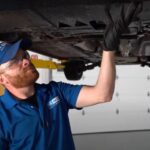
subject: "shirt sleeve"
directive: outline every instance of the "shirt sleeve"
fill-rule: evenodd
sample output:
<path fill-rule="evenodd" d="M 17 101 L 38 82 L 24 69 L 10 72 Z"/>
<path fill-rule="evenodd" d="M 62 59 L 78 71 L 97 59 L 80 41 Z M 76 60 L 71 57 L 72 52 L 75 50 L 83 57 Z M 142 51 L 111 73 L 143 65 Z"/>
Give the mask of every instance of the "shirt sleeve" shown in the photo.
<path fill-rule="evenodd" d="M 54 85 L 57 86 L 58 91 L 57 91 L 61 97 L 67 104 L 69 108 L 76 108 L 76 102 L 79 94 L 82 87 L 82 85 L 76 85 L 60 82 L 55 82 L 53 81 L 52 85 L 53 83 L 53 87 Z"/>

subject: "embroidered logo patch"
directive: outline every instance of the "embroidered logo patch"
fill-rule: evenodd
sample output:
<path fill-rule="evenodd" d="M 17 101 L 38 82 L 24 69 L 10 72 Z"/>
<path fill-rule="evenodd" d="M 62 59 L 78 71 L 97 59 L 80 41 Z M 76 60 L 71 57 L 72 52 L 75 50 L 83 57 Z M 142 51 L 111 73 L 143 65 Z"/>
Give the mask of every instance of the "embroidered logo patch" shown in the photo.
<path fill-rule="evenodd" d="M 60 101 L 59 97 L 55 97 L 49 101 L 48 104 L 49 109 L 51 109 L 57 105 L 57 104 L 61 102 Z"/>

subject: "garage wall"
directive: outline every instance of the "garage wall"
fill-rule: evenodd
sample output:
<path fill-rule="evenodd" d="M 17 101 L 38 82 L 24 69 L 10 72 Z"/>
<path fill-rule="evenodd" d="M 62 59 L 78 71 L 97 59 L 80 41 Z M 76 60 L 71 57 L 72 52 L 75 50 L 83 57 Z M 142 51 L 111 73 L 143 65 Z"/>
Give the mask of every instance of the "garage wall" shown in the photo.
<path fill-rule="evenodd" d="M 71 110 L 69 115 L 71 123 L 72 131 L 74 134 L 78 134 L 108 132 L 134 131 L 141 130 L 150 130 L 150 71 L 148 67 L 143 68 L 138 65 L 134 66 L 117 66 L 117 70 L 116 85 L 115 90 L 112 101 L 108 103 L 101 104 L 89 107 L 84 108 L 81 110 Z M 64 76 L 63 72 L 53 72 L 53 79 L 56 81 L 62 81 L 74 84 L 88 84 L 92 85 L 96 82 L 99 71 L 98 67 L 93 70 L 87 71 L 84 74 L 82 79 L 78 81 L 67 81 Z"/>
<path fill-rule="evenodd" d="M 73 134 L 76 147 L 77 150 L 150 150 L 150 88 L 150 68 L 146 67 L 142 68 L 143 67 L 137 65 L 135 66 L 117 66 L 117 70 L 116 85 L 114 94 L 112 102 L 84 108 L 81 110 L 71 110 L 69 115 Z M 79 81 L 67 81 L 64 76 L 63 72 L 53 71 L 53 80 L 58 81 L 62 81 L 74 84 L 89 84 L 93 85 L 96 81 L 99 70 L 99 68 L 96 68 L 93 70 L 85 72 L 81 80 Z"/>

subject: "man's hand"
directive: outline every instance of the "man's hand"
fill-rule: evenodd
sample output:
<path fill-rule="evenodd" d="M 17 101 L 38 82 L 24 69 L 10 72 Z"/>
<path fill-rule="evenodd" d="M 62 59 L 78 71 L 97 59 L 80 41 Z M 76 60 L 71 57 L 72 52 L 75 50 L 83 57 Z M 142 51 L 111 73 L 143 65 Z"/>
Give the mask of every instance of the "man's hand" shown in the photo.
<path fill-rule="evenodd" d="M 137 17 L 137 15 L 141 12 L 142 8 L 142 3 L 140 2 L 132 2 L 128 7 L 126 11 L 123 5 L 121 9 L 120 15 L 117 20 L 113 21 L 113 20 L 110 14 L 109 9 L 110 8 L 106 8 L 105 10 L 107 17 L 109 23 L 108 24 L 105 31 L 104 36 L 104 48 L 106 51 L 110 51 L 117 50 L 119 49 L 120 39 L 120 35 L 124 32 L 128 30 L 129 23 L 130 24 L 133 20 L 133 19 Z"/>

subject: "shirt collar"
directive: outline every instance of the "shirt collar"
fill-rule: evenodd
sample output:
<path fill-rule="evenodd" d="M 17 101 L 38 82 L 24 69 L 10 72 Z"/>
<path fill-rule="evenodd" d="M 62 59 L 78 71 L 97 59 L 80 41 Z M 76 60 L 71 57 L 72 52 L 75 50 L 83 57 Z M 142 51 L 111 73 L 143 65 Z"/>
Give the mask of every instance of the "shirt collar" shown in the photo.
<path fill-rule="evenodd" d="M 1 96 L 1 100 L 7 109 L 11 109 L 12 108 L 21 101 L 18 100 L 5 88 L 4 94 Z M 38 96 L 41 97 L 39 96 L 43 97 L 43 94 L 46 92 L 44 88 L 43 89 L 43 85 L 42 87 L 41 85 L 36 83 L 35 86 L 35 90 Z M 39 104 L 40 99 L 38 98 L 37 100 Z"/>
<path fill-rule="evenodd" d="M 14 98 L 16 97 L 13 97 L 11 93 L 6 89 L 5 90 L 5 91 L 2 97 L 1 98 L 2 101 L 4 105 L 5 105 L 7 109 L 9 109 L 13 107 L 18 103 L 20 102 Z"/>

